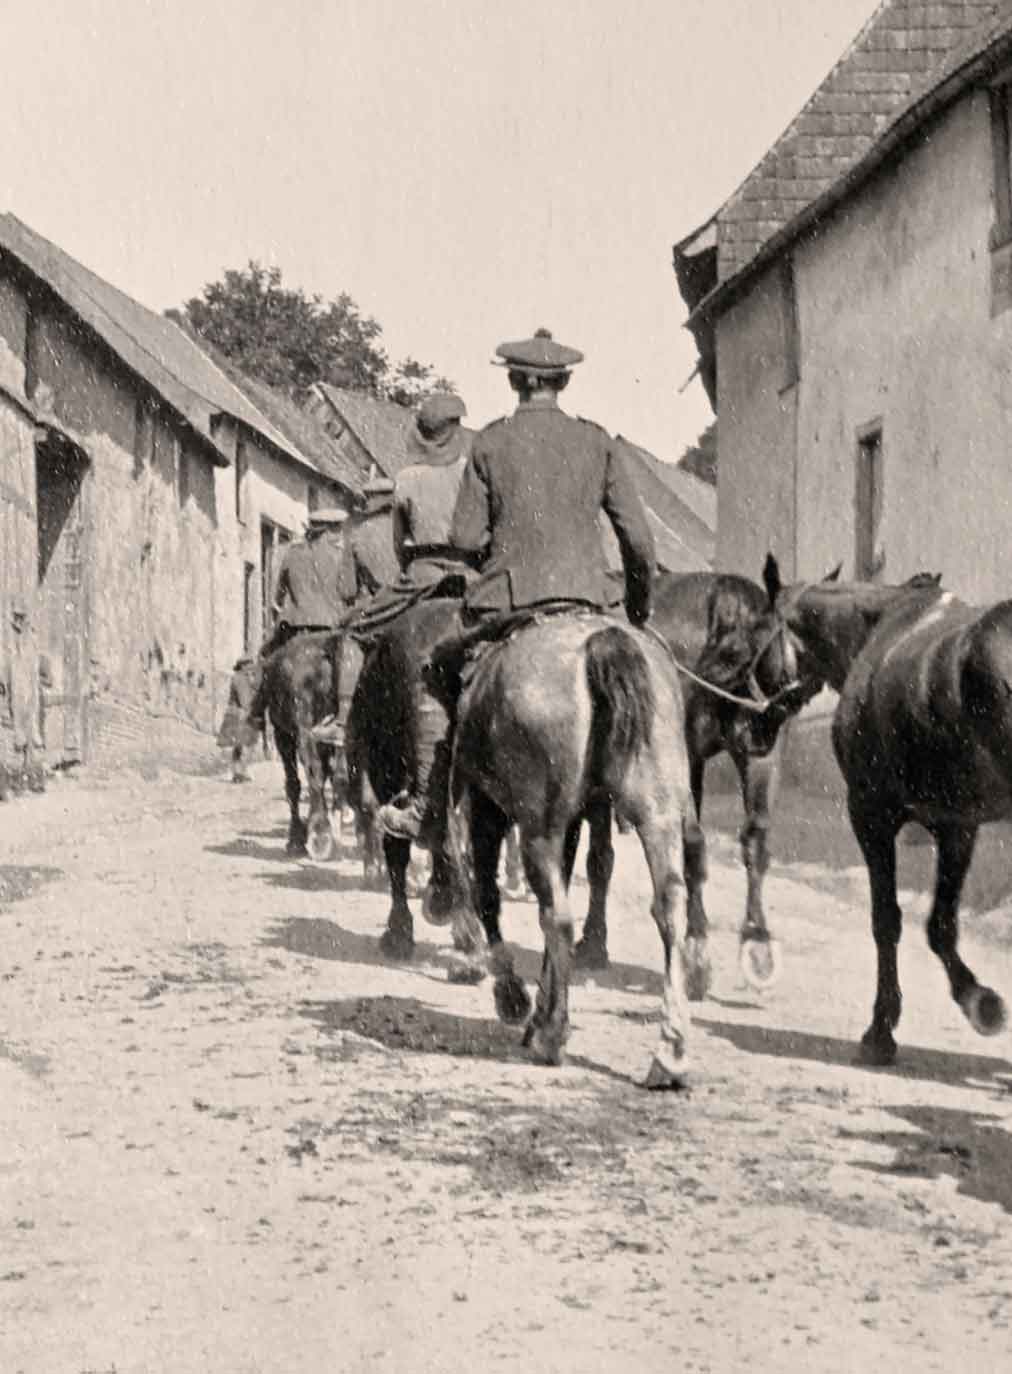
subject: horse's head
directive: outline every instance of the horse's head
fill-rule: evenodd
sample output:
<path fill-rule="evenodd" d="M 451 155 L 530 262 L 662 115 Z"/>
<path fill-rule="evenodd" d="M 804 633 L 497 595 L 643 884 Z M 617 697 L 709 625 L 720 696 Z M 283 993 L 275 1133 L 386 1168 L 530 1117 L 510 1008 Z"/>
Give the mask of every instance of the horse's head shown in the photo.
<path fill-rule="evenodd" d="M 782 586 L 775 558 L 770 554 L 764 575 L 771 599 L 795 649 L 799 680 L 813 687 L 806 700 L 827 684 L 839 692 L 855 657 L 884 615 L 906 604 L 918 605 L 941 594 L 941 574 L 919 572 L 900 585 L 839 581 L 840 565 L 819 581 Z"/>

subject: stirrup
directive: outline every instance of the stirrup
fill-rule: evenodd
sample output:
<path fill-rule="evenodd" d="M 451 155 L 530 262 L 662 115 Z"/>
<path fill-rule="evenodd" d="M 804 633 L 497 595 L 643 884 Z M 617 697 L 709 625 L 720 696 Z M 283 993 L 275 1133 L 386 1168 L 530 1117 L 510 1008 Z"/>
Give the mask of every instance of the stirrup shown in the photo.
<path fill-rule="evenodd" d="M 313 725 L 310 729 L 310 736 L 315 742 L 339 747 L 343 747 L 345 742 L 345 729 L 343 724 L 336 715 L 332 714 Z"/>

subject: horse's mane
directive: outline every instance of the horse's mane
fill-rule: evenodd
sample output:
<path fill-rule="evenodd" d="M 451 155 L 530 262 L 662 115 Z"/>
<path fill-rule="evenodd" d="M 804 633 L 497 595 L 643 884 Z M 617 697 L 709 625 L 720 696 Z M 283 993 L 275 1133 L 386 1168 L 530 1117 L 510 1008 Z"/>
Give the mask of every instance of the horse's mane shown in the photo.
<path fill-rule="evenodd" d="M 739 681 L 751 663 L 755 650 L 754 640 L 757 625 L 768 609 L 767 598 L 759 586 L 742 577 L 729 576 L 716 582 L 708 599 L 706 641 L 696 665 L 696 671 L 715 685 L 728 689 Z"/>

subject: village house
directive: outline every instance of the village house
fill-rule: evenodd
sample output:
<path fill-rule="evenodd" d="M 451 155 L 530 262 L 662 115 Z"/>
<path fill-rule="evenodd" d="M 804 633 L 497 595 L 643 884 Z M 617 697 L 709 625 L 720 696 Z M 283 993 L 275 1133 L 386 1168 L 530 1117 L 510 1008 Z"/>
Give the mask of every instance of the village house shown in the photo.
<path fill-rule="evenodd" d="M 358 472 L 316 435 L 312 454 L 301 444 L 300 417 L 281 399 L 236 386 L 177 325 L 124 295 L 9 214 L 0 216 L 0 766 L 15 771 L 39 756 L 49 764 L 94 759 L 121 742 L 155 740 L 158 718 L 173 718 L 210 733 L 219 723 L 233 661 L 261 643 L 278 547 L 303 530 L 307 512 L 314 504 L 349 504 L 361 490 Z"/>
<path fill-rule="evenodd" d="M 675 246 L 675 268 L 700 353 L 700 370 L 719 416 L 717 566 L 757 576 L 768 548 L 777 552 L 786 577 L 815 578 L 842 559 L 846 576 L 898 581 L 921 569 L 943 571 L 946 585 L 971 602 L 1008 597 L 1012 583 L 1007 534 L 1012 494 L 1008 449 L 1012 403 L 1012 136 L 1012 4 L 967 0 L 931 4 L 886 0 L 775 146 L 708 223 Z"/>

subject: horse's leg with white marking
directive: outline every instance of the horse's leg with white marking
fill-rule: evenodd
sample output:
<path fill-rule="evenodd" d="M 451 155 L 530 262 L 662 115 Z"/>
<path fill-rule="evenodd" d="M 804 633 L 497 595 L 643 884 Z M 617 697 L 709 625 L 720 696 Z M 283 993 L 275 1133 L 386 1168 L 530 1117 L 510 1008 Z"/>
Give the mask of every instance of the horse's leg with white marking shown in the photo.
<path fill-rule="evenodd" d="M 603 969 L 608 967 L 607 936 L 607 897 L 614 868 L 615 857 L 612 839 L 612 810 L 610 800 L 606 797 L 590 803 L 585 812 L 589 827 L 589 838 L 587 860 L 587 874 L 589 886 L 589 905 L 582 936 L 574 951 L 574 962 L 578 967 L 586 969 Z"/>
<path fill-rule="evenodd" d="M 285 791 L 290 813 L 289 832 L 286 845 L 286 852 L 291 855 L 304 855 L 306 851 L 306 827 L 300 816 L 301 786 L 298 769 L 296 742 L 293 736 L 284 733 L 279 729 L 275 729 L 275 742 L 282 761 L 285 777 Z"/>
<path fill-rule="evenodd" d="M 958 905 L 964 881 L 973 853 L 977 830 L 974 826 L 945 825 L 935 827 L 937 850 L 936 886 L 933 905 L 926 927 L 929 946 L 942 962 L 948 977 L 952 996 L 976 1031 L 985 1035 L 994 1035 L 1004 1028 L 1007 1017 L 1004 1001 L 995 991 L 978 983 L 973 973 L 961 960 L 958 953 Z"/>
<path fill-rule="evenodd" d="M 386 929 L 380 939 L 380 947 L 383 954 L 392 959 L 403 960 L 411 959 L 414 951 L 413 921 L 407 898 L 407 874 L 411 847 L 410 840 L 384 835 L 383 845 L 391 893 L 391 905 Z"/>
<path fill-rule="evenodd" d="M 740 778 L 745 817 L 740 833 L 741 853 L 747 876 L 747 902 L 744 922 L 741 929 L 739 962 L 742 974 L 749 985 L 758 990 L 770 989 L 779 979 L 781 968 L 780 944 L 770 936 L 762 900 L 763 881 L 769 866 L 768 835 L 771 811 L 779 791 L 780 749 L 776 745 L 769 755 L 759 758 L 736 750 L 732 756 Z"/>
<path fill-rule="evenodd" d="M 535 1057 L 553 1066 L 561 1063 L 564 1043 L 568 1033 L 568 991 L 573 939 L 573 926 L 563 874 L 565 829 L 560 827 L 550 834 L 523 838 L 525 868 L 529 883 L 539 903 L 539 917 L 545 943 L 545 954 L 535 1010 L 525 1034 L 524 1043 L 531 1046 Z"/>
<path fill-rule="evenodd" d="M 712 970 L 708 949 L 708 921 L 703 900 L 702 891 L 705 874 L 705 842 L 700 824 L 702 810 L 704 773 L 706 760 L 701 753 L 692 753 L 690 748 L 690 787 L 695 815 L 693 828 L 687 828 L 685 834 L 686 858 L 685 877 L 687 888 L 686 935 L 684 947 L 684 957 L 687 994 L 691 1001 L 700 1001 L 707 995 L 712 981 Z"/>
<path fill-rule="evenodd" d="M 652 1088 L 680 1088 L 685 1086 L 685 1078 L 689 1065 L 687 1048 L 690 1019 L 679 933 L 685 889 L 679 861 L 684 837 L 670 825 L 649 819 L 637 828 L 651 876 L 654 894 L 651 910 L 661 936 L 664 960 L 664 987 L 660 1039 L 643 1085 Z"/>
<path fill-rule="evenodd" d="M 892 1033 L 900 1018 L 902 1002 L 898 979 L 897 952 L 902 923 L 902 913 L 897 901 L 895 839 L 903 817 L 885 809 L 881 801 L 870 799 L 867 803 L 851 792 L 847 799 L 852 826 L 868 869 L 871 899 L 871 920 L 877 955 L 877 988 L 872 1021 L 861 1040 L 860 1057 L 864 1063 L 881 1066 L 892 1064 L 896 1055 L 896 1043 Z"/>
<path fill-rule="evenodd" d="M 298 755 L 305 774 L 308 794 L 308 823 L 307 846 L 310 857 L 319 862 L 328 860 L 334 852 L 334 840 L 326 801 L 324 768 L 319 747 L 310 733 L 312 722 L 300 719 L 298 726 Z"/>
<path fill-rule="evenodd" d="M 498 866 L 503 840 L 509 827 L 509 821 L 498 807 L 480 792 L 472 790 L 469 801 L 471 853 L 474 871 L 473 890 L 478 920 L 472 915 L 466 929 L 470 936 L 469 965 L 475 975 L 465 980 L 474 982 L 484 978 L 487 960 L 495 976 L 494 997 L 497 1014 L 501 1020 L 509 1024 L 520 1023 L 530 1012 L 530 1001 L 522 982 L 515 973 L 512 957 L 502 938 L 500 923 L 501 897 L 498 882 Z"/>

